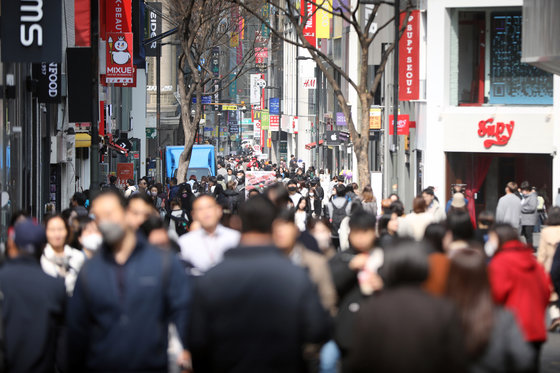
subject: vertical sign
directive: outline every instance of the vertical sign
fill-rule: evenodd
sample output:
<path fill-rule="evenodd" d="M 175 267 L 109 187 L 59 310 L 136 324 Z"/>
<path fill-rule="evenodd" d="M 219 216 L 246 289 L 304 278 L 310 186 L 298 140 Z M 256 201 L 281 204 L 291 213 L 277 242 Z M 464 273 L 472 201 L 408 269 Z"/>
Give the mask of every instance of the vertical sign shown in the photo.
<path fill-rule="evenodd" d="M 270 120 L 269 110 L 267 109 L 261 111 L 261 129 L 264 130 L 269 130 Z"/>
<path fill-rule="evenodd" d="M 134 179 L 134 164 L 132 163 L 117 163 L 117 182 L 118 186 L 124 189 L 125 186 L 128 179 Z"/>
<path fill-rule="evenodd" d="M 404 101 L 415 100 L 419 99 L 419 52 L 420 47 L 419 26 L 420 11 L 415 10 L 410 12 L 406 28 L 399 42 L 399 100 Z M 404 18 L 407 13 L 401 13 L 401 24 L 404 23 Z"/>
<path fill-rule="evenodd" d="M 301 9 L 302 19 L 306 21 L 303 27 L 303 34 L 305 39 L 314 47 L 316 46 L 316 6 L 314 1 L 307 0 L 301 0 Z"/>
<path fill-rule="evenodd" d="M 120 83 L 127 84 L 134 83 L 135 69 L 134 70 L 132 55 L 133 57 L 133 35 L 131 32 L 121 33 L 108 32 L 107 35 L 106 60 L 106 70 L 105 83 Z"/>
<path fill-rule="evenodd" d="M 60 64 L 52 62 L 52 63 L 33 64 L 32 71 L 33 78 L 38 81 L 37 92 L 38 101 L 42 103 L 55 103 L 60 101 L 60 81 L 61 77 L 60 72 Z"/>
<path fill-rule="evenodd" d="M 343 112 L 337 112 L 336 115 L 336 122 L 337 126 L 347 126 L 346 118 Z"/>
<path fill-rule="evenodd" d="M 278 115 L 270 115 L 270 119 L 269 128 L 271 132 L 275 132 L 279 131 L 280 123 L 280 116 Z"/>
<path fill-rule="evenodd" d="M 214 77 L 218 78 L 220 75 L 219 57 L 220 53 L 220 48 L 215 46 L 212 50 L 211 61 L 211 70 L 214 76 Z"/>
<path fill-rule="evenodd" d="M 269 110 L 271 115 L 279 115 L 280 113 L 280 99 L 278 98 L 269 98 Z"/>
<path fill-rule="evenodd" d="M 380 130 L 381 128 L 381 120 L 382 112 L 381 108 L 370 108 L 369 119 L 369 129 L 372 130 Z"/>
<path fill-rule="evenodd" d="M 323 0 L 316 3 L 319 4 L 316 14 L 316 38 L 323 38 L 330 39 L 330 22 L 332 18 L 332 0 Z"/>
<path fill-rule="evenodd" d="M 261 75 L 259 74 L 251 74 L 250 77 L 250 104 L 253 105 L 260 105 L 261 94 L 261 90 L 257 85 L 257 81 L 259 81 Z"/>
<path fill-rule="evenodd" d="M 112 32 L 123 33 L 132 32 L 132 7 L 131 0 L 106 0 L 106 32 Z"/>
<path fill-rule="evenodd" d="M 162 12 L 162 4 L 157 2 L 149 2 L 151 3 L 146 3 L 148 12 L 147 13 L 147 22 L 148 38 L 154 37 L 162 33 L 162 20 L 159 14 L 163 13 Z M 159 56 L 161 52 L 161 46 L 160 42 L 153 42 L 145 46 L 146 56 L 150 56 L 155 57 Z"/>
<path fill-rule="evenodd" d="M 266 4 L 262 6 L 261 11 L 261 15 L 263 20 L 265 20 L 269 21 L 270 9 L 270 8 L 269 4 Z M 270 30 L 268 26 L 263 22 L 261 29 L 261 32 L 264 37 L 268 39 L 270 36 Z"/>

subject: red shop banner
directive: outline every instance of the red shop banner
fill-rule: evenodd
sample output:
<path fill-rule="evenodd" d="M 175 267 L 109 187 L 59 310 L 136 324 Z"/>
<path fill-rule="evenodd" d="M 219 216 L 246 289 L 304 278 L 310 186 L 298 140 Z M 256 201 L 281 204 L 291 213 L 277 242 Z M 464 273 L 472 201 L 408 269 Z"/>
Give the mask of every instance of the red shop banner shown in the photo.
<path fill-rule="evenodd" d="M 401 115 L 398 115 L 397 130 L 397 135 L 409 135 L 409 115 L 403 115 L 405 114 Z M 389 129 L 389 135 L 393 135 L 394 131 L 394 115 L 389 115 L 389 121 L 388 125 Z"/>
<path fill-rule="evenodd" d="M 415 10 L 410 12 L 407 25 L 403 33 L 399 42 L 399 101 L 419 100 L 419 70 L 420 38 L 419 32 L 420 30 L 420 10 Z M 401 26 L 407 13 L 401 13 Z"/>
<path fill-rule="evenodd" d="M 132 179 L 134 179 L 134 164 L 132 163 L 117 163 L 117 172 L 116 170 L 117 176 L 117 185 L 124 190 L 124 188 L 126 185 L 127 180 Z"/>
<path fill-rule="evenodd" d="M 132 32 L 132 5 L 131 0 L 105 0 L 105 7 L 106 14 L 105 23 L 105 30 L 108 34 L 112 32 L 119 33 L 125 33 Z"/>
<path fill-rule="evenodd" d="M 134 77 L 135 73 L 133 63 L 133 34 L 128 32 L 126 33 L 107 33 L 106 58 L 106 70 L 105 81 L 107 84 L 114 83 L 121 83 L 125 84 L 134 83 Z"/>
<path fill-rule="evenodd" d="M 301 0 L 301 11 L 302 17 L 308 17 L 304 25 L 303 30 L 303 35 L 310 44 L 315 47 L 316 45 L 316 6 L 314 1 Z"/>

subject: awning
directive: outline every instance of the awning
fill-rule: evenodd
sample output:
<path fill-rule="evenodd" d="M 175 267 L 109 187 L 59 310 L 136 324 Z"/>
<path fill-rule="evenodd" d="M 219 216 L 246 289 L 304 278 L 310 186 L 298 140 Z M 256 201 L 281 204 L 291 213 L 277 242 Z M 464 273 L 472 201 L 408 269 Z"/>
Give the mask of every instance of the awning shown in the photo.
<path fill-rule="evenodd" d="M 90 147 L 91 145 L 91 137 L 92 136 L 87 133 L 76 133 L 75 136 L 75 147 L 77 148 Z"/>
<path fill-rule="evenodd" d="M 305 148 L 309 150 L 315 148 L 316 146 L 316 142 L 312 142 L 312 143 L 307 144 L 306 143 Z M 319 144 L 320 146 L 323 145 L 324 141 L 323 140 L 319 140 Z"/>

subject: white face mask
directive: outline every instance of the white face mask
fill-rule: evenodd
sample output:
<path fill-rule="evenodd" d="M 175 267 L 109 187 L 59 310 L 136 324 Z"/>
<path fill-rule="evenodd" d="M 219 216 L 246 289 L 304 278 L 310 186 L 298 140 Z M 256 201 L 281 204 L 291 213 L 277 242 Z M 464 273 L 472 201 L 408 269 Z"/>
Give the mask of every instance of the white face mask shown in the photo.
<path fill-rule="evenodd" d="M 216 186 L 213 186 L 209 189 L 211 189 L 211 193 L 214 193 L 215 187 Z"/>
<path fill-rule="evenodd" d="M 309 195 L 311 197 L 315 196 L 314 195 L 314 192 L 310 192 Z"/>
<path fill-rule="evenodd" d="M 485 243 L 484 248 L 484 250 L 486 254 L 488 257 L 492 257 L 494 255 L 498 248 L 498 246 L 494 241 L 490 240 L 489 240 Z"/>
<path fill-rule="evenodd" d="M 158 192 L 156 191 L 151 191 L 151 195 L 155 197 L 156 196 L 158 195 Z"/>
<path fill-rule="evenodd" d="M 90 251 L 95 251 L 99 249 L 102 243 L 103 239 L 102 235 L 97 233 L 94 233 L 87 236 L 81 238 L 81 243 L 84 248 Z"/>

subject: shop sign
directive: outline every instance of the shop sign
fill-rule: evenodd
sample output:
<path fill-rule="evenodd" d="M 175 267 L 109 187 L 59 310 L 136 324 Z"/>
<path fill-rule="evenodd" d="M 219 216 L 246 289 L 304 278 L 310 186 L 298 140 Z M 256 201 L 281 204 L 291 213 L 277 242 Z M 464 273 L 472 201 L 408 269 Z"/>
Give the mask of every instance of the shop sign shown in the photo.
<path fill-rule="evenodd" d="M 45 61 L 61 63 L 62 34 L 61 17 L 62 11 L 61 0 L 42 1 L 38 0 L 4 0 L 1 5 L 2 22 L 1 26 L 2 44 L 2 62 L 40 63 Z"/>
<path fill-rule="evenodd" d="M 106 7 L 106 32 L 109 33 L 109 32 L 124 33 L 132 32 L 132 5 L 131 0 L 107 0 L 105 7 Z"/>
<path fill-rule="evenodd" d="M 276 132 L 279 131 L 280 123 L 280 119 L 279 115 L 270 115 L 270 126 L 269 124 L 270 131 Z"/>
<path fill-rule="evenodd" d="M 303 35 L 306 40 L 314 47 L 316 46 L 316 3 L 312 1 L 301 0 L 301 10 L 302 20 L 306 21 L 303 27 Z"/>
<path fill-rule="evenodd" d="M 132 163 L 117 163 L 117 184 L 120 188 L 124 189 L 125 185 L 126 187 L 127 180 L 132 179 L 134 179 L 134 164 Z"/>
<path fill-rule="evenodd" d="M 38 64 L 33 64 L 32 71 L 33 78 L 38 81 L 37 92 L 38 101 L 42 103 L 56 102 L 60 102 L 60 64 L 52 62 L 48 63 L 44 63 Z"/>
<path fill-rule="evenodd" d="M 382 112 L 381 108 L 370 108 L 369 119 L 369 129 L 372 130 L 380 130 L 381 128 L 381 122 Z"/>
<path fill-rule="evenodd" d="M 494 124 L 494 118 L 489 118 L 489 119 L 480 121 L 478 125 L 478 136 L 481 138 L 486 138 L 483 144 L 487 150 L 493 146 L 503 146 L 507 145 L 512 136 L 515 125 L 515 123 L 513 120 L 508 123 L 502 122 L 497 122 Z"/>
<path fill-rule="evenodd" d="M 162 3 L 156 2 L 150 2 L 145 4 L 150 7 L 148 10 L 148 26 L 147 24 L 149 38 L 154 37 L 162 33 L 162 18 L 158 14 L 162 14 Z M 159 56 L 161 52 L 161 42 L 155 41 L 145 46 L 146 56 L 150 56 L 155 57 Z"/>
<path fill-rule="evenodd" d="M 106 64 L 106 70 L 105 81 L 107 84 L 114 83 L 134 83 L 135 72 L 132 59 L 133 53 L 133 34 L 129 32 L 124 33 L 107 33 Z"/>
<path fill-rule="evenodd" d="M 397 135 L 409 135 L 409 115 L 398 115 L 397 126 Z M 394 131 L 394 115 L 389 115 L 389 121 L 388 125 L 389 129 L 389 135 L 393 135 Z"/>
<path fill-rule="evenodd" d="M 341 144 L 341 140 L 338 131 L 327 131 L 326 134 L 326 142 L 327 146 L 338 146 Z"/>
<path fill-rule="evenodd" d="M 336 125 L 339 126 L 347 126 L 346 118 L 343 112 L 337 112 L 336 115 Z"/>
<path fill-rule="evenodd" d="M 419 100 L 419 68 L 420 40 L 419 33 L 420 29 L 419 25 L 420 15 L 420 11 L 416 10 L 410 12 L 406 28 L 399 42 L 399 101 Z M 401 25 L 404 21 L 405 13 L 401 13 Z"/>

